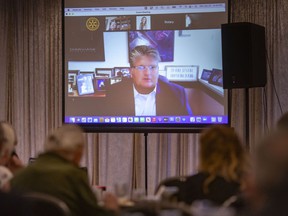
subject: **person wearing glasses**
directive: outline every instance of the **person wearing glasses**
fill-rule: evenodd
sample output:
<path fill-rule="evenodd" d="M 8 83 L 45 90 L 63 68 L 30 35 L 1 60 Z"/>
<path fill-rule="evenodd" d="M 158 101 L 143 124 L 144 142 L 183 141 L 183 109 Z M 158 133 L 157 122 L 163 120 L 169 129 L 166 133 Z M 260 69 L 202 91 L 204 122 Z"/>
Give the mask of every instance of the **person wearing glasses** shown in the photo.
<path fill-rule="evenodd" d="M 182 116 L 192 115 L 192 112 L 188 102 L 185 90 L 182 86 L 169 82 L 167 78 L 159 75 L 159 68 L 158 64 L 160 61 L 160 56 L 158 50 L 149 46 L 142 45 L 140 46 L 136 46 L 130 53 L 129 59 L 130 67 L 130 77 L 125 79 L 125 78 L 120 82 L 112 85 L 108 88 L 106 97 L 107 105 L 107 111 L 114 115 L 146 116 L 167 115 L 184 115 Z"/>

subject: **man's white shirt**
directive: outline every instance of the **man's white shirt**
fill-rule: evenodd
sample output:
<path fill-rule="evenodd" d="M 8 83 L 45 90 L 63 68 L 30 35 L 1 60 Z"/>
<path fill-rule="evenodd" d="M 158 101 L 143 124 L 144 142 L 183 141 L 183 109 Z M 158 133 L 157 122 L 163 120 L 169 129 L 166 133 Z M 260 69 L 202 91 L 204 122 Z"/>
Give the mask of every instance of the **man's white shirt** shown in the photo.
<path fill-rule="evenodd" d="M 135 112 L 136 116 L 155 116 L 156 114 L 156 86 L 154 89 L 151 93 L 147 94 L 141 94 L 136 90 L 134 86 L 133 87 L 134 94 L 135 108 Z"/>

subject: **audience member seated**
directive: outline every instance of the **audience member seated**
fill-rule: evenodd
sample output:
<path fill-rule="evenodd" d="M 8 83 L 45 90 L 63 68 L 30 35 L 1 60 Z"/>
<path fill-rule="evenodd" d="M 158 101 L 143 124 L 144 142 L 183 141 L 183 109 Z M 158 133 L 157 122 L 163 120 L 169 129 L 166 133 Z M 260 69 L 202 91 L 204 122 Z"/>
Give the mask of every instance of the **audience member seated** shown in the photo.
<path fill-rule="evenodd" d="M 251 172 L 249 172 L 245 179 L 246 184 L 242 194 L 246 205 L 246 209 L 241 216 L 250 216 L 248 215 L 257 216 L 276 215 L 278 216 L 287 215 L 288 208 L 286 206 L 286 201 L 288 198 L 288 186 L 287 188 L 288 177 L 288 112 L 280 117 L 273 132 L 264 137 L 256 146 L 253 156 L 253 164 Z"/>
<path fill-rule="evenodd" d="M 5 122 L 0 122 L 0 190 L 8 191 L 9 189 L 9 181 L 13 176 L 12 172 L 13 172 L 20 167 L 13 166 L 14 169 L 11 170 L 9 164 L 12 164 L 14 160 L 12 156 L 15 147 L 17 143 L 17 140 L 16 135 L 14 130 L 10 124 Z"/>
<path fill-rule="evenodd" d="M 118 211 L 117 198 L 111 195 L 104 198 L 104 205 L 106 209 L 99 206 L 95 196 L 88 182 L 88 177 L 79 166 L 80 161 L 84 150 L 84 138 L 82 130 L 78 127 L 74 125 L 64 125 L 48 135 L 44 146 L 45 152 L 38 157 L 35 162 L 16 173 L 11 182 L 12 190 L 24 193 L 36 192 L 45 194 L 56 197 L 66 203 L 73 215 L 83 215 L 87 216 L 92 215 L 108 215 Z"/>
<path fill-rule="evenodd" d="M 9 181 L 13 175 L 11 171 L 5 166 L 10 159 L 10 156 L 14 148 L 16 141 L 16 137 L 13 128 L 9 124 L 4 122 L 0 122 L 0 215 L 6 216 L 32 216 L 32 215 L 29 209 L 29 206 L 25 200 L 17 195 L 8 193 L 9 187 Z"/>
<path fill-rule="evenodd" d="M 228 127 L 215 125 L 205 130 L 200 137 L 199 171 L 197 174 L 190 176 L 186 179 L 185 192 L 185 196 L 184 201 L 189 205 L 198 200 L 207 200 L 214 205 L 222 205 L 231 198 L 239 193 L 242 182 L 242 178 L 247 168 L 247 154 L 237 134 L 233 129 Z"/>
<path fill-rule="evenodd" d="M 262 140 L 258 145 L 255 153 L 254 175 L 251 179 L 252 179 L 249 189 L 246 193 L 245 197 L 250 208 L 250 215 L 265 216 L 277 215 L 278 216 L 287 216 L 288 208 L 287 202 L 288 198 L 288 184 L 287 186 L 288 178 L 288 137 L 287 128 L 283 131 L 284 127 L 278 125 L 276 130 Z M 249 214 L 246 213 L 245 216 Z"/>

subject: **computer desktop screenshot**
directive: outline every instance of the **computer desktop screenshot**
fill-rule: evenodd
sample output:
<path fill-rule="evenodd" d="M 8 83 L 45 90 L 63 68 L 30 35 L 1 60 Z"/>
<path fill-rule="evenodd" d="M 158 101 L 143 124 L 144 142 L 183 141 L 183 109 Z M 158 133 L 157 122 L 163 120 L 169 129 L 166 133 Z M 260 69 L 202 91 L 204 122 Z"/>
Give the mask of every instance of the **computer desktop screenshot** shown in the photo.
<path fill-rule="evenodd" d="M 167 123 L 171 124 L 176 123 L 198 124 L 213 123 L 228 123 L 228 105 L 227 94 L 223 87 L 221 36 L 221 24 L 227 22 L 227 3 L 220 3 L 130 6 L 100 7 L 73 7 L 64 9 L 65 29 L 65 123 Z M 142 45 L 152 47 L 158 50 L 160 57 L 158 65 L 159 78 L 184 88 L 188 103 L 192 113 L 185 115 L 169 115 L 158 113 L 154 116 L 146 116 L 128 115 L 118 112 L 117 104 L 109 105 L 106 100 L 110 87 L 131 78 L 129 59 L 132 50 L 136 47 Z M 120 97 L 126 98 L 125 92 Z"/>

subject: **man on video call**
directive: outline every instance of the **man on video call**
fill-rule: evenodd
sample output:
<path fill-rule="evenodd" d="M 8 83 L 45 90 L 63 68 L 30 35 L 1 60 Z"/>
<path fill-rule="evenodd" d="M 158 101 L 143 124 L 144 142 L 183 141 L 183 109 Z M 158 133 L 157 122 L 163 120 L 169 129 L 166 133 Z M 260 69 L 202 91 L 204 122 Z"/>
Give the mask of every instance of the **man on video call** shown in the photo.
<path fill-rule="evenodd" d="M 185 90 L 182 86 L 169 82 L 166 77 L 159 75 L 159 71 L 158 64 L 160 60 L 159 52 L 154 48 L 144 45 L 136 46 L 130 53 L 129 59 L 130 65 L 130 78 L 122 78 L 121 82 L 110 86 L 107 90 L 107 111 L 114 115 L 145 116 L 182 115 L 192 115 L 192 112 L 188 102 Z"/>

